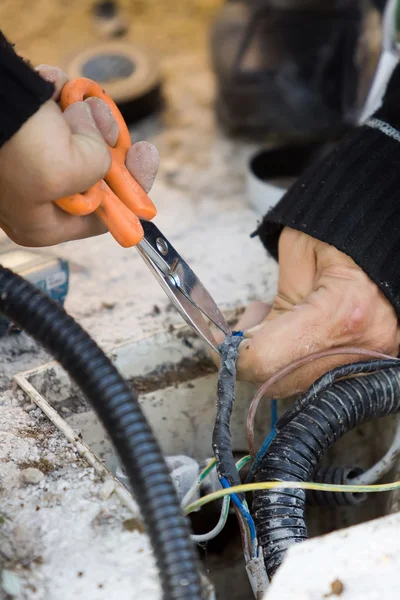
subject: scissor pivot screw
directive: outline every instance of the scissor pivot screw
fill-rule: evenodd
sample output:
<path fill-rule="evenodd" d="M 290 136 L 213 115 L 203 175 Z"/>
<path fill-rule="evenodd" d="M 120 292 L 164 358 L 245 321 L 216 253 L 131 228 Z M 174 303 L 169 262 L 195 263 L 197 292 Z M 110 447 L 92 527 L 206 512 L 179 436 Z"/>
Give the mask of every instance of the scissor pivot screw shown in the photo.
<path fill-rule="evenodd" d="M 156 245 L 159 252 L 164 256 L 168 253 L 168 245 L 166 241 L 163 238 L 159 237 L 156 240 Z"/>
<path fill-rule="evenodd" d="M 180 279 L 178 275 L 176 273 L 170 272 L 167 276 L 170 281 L 175 287 L 179 288 L 181 285 Z"/>

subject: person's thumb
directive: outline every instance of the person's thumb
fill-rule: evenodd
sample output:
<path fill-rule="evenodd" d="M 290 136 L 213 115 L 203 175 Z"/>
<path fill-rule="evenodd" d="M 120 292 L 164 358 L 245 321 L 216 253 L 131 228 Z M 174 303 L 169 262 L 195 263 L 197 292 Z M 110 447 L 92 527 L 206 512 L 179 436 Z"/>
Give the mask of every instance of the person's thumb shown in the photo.
<path fill-rule="evenodd" d="M 102 179 L 111 166 L 111 155 L 108 147 L 100 131 L 97 126 L 90 107 L 85 101 L 72 104 L 62 113 L 69 126 L 71 133 L 70 144 L 64 160 L 65 168 L 69 175 L 65 179 L 64 194 L 68 195 L 84 191 Z"/>

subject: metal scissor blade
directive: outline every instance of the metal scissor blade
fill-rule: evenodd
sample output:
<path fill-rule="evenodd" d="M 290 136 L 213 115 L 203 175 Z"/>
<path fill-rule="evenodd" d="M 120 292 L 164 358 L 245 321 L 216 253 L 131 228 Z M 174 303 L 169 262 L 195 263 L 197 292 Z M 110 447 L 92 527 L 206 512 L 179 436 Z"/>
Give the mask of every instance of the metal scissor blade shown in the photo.
<path fill-rule="evenodd" d="M 212 350 L 218 352 L 217 343 L 207 323 L 202 314 L 186 297 L 176 286 L 164 272 L 157 265 L 143 248 L 138 247 L 139 252 L 142 257 L 155 276 L 169 298 L 188 325 L 209 345 Z"/>
<path fill-rule="evenodd" d="M 225 319 L 215 303 L 199 279 L 166 238 L 152 222 L 141 220 L 145 235 L 144 239 L 136 246 L 143 257 L 147 256 L 150 260 L 152 264 L 153 269 L 155 264 L 159 270 L 172 284 L 175 288 L 179 289 L 181 293 L 194 308 L 200 310 L 204 316 L 217 326 L 226 335 L 230 334 L 231 330 Z"/>

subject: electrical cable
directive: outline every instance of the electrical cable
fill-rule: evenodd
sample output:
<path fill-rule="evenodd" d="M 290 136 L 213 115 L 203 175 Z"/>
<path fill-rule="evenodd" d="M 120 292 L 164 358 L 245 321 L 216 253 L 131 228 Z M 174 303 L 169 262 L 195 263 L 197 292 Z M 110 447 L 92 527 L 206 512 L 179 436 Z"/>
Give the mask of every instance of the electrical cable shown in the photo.
<path fill-rule="evenodd" d="M 184 508 L 189 502 L 201 486 L 201 485 L 206 478 L 216 466 L 216 460 L 214 457 L 208 464 L 199 475 L 194 482 L 190 488 L 184 496 L 181 502 L 181 507 Z"/>
<path fill-rule="evenodd" d="M 368 361 L 341 366 L 321 376 L 311 387 L 276 423 L 275 427 L 263 443 L 255 457 L 253 464 L 246 481 L 251 482 L 254 478 L 255 472 L 263 458 L 266 454 L 270 445 L 278 432 L 297 414 L 310 402 L 313 397 L 331 385 L 332 380 L 336 380 L 342 377 L 362 373 L 367 373 L 391 367 L 400 367 L 400 363 L 399 359 L 390 358 L 392 359 L 382 359 L 374 361 Z M 272 377 L 263 387 L 266 386 L 263 392 L 259 390 L 255 398 L 260 394 L 260 399 L 265 393 L 266 389 L 277 381 L 271 382 Z M 361 483 L 373 483 L 371 479 L 366 480 L 362 479 Z M 288 375 L 287 367 L 285 367 L 282 377 Z M 254 436 L 252 432 L 248 430 L 248 439 Z M 296 368 L 300 365 L 293 367 L 294 363 L 290 367 Z M 277 377 L 283 370 L 276 374 Z M 352 349 L 352 353 L 358 349 Z M 315 356 L 314 359 L 321 357 Z M 387 472 L 391 469 L 388 468 Z"/>
<path fill-rule="evenodd" d="M 256 472 L 256 482 L 269 481 L 297 481 L 302 482 L 312 480 L 318 465 L 326 452 L 344 434 L 367 421 L 400 412 L 400 371 L 396 362 L 396 368 L 381 370 L 360 377 L 335 381 L 332 375 L 330 387 L 312 397 L 306 406 L 278 433 Z M 255 492 L 253 499 L 252 510 L 257 531 L 259 542 L 263 549 L 264 560 L 268 575 L 272 577 L 282 562 L 287 551 L 291 546 L 307 539 L 308 535 L 305 517 L 306 493 L 302 490 L 294 489 L 286 483 L 287 487 L 278 494 L 269 490 Z M 346 491 L 363 492 L 366 486 L 349 486 Z M 346 372 L 357 372 L 358 364 L 346 366 Z"/>
<path fill-rule="evenodd" d="M 240 485 L 241 481 L 233 458 L 232 445 L 232 439 L 230 429 L 230 423 L 235 397 L 236 371 L 236 364 L 239 346 L 243 337 L 241 332 L 235 332 L 231 335 L 226 337 L 224 341 L 218 348 L 221 358 L 218 376 L 217 393 L 217 409 L 212 439 L 212 443 L 215 456 L 215 463 L 221 485 L 226 488 L 233 484 Z M 249 534 L 251 549 L 251 557 L 257 549 L 257 537 L 254 523 L 244 497 L 240 499 L 237 495 L 233 495 L 232 500 L 238 512 L 245 522 Z M 203 480 L 215 465 L 212 460 L 207 467 L 199 476 L 185 496 L 182 502 L 183 507 L 200 486 Z M 217 525 L 217 532 L 219 524 L 224 525 L 224 521 L 220 516 L 220 521 Z M 221 510 L 224 511 L 224 505 Z"/>
<path fill-rule="evenodd" d="M 191 537 L 192 540 L 199 544 L 208 542 L 212 540 L 220 534 L 224 528 L 226 524 L 228 518 L 230 506 L 230 496 L 225 496 L 223 500 L 222 508 L 218 522 L 212 530 L 207 533 L 203 534 L 192 534 Z"/>
<path fill-rule="evenodd" d="M 365 485 L 374 483 L 378 481 L 392 469 L 398 459 L 400 451 L 400 416 L 396 415 L 396 428 L 394 437 L 391 446 L 385 455 L 373 466 L 369 469 L 354 477 L 351 477 L 351 484 Z"/>
<path fill-rule="evenodd" d="M 276 425 L 278 420 L 277 405 L 277 400 L 272 398 L 271 403 L 271 431 L 267 437 L 264 441 L 255 457 L 251 468 L 246 480 L 246 483 L 250 483 L 254 479 L 254 475 L 259 464 L 262 459 L 265 455 L 271 443 L 275 437 L 277 432 Z"/>
<path fill-rule="evenodd" d="M 262 460 L 266 454 L 272 442 L 277 434 L 277 430 L 275 426 L 264 441 L 255 457 L 251 468 L 246 480 L 246 483 L 250 483 L 254 478 L 256 471 Z"/>
<path fill-rule="evenodd" d="M 267 391 L 275 384 L 298 368 L 310 362 L 322 358 L 340 355 L 353 355 L 364 356 L 379 359 L 393 361 L 393 365 L 387 365 L 394 366 L 400 365 L 400 360 L 384 354 L 359 348 L 349 348 L 343 347 L 314 353 L 301 358 L 282 368 L 265 382 L 259 389 L 252 400 L 249 410 L 247 420 L 247 438 L 251 456 L 254 458 L 256 454 L 254 435 L 254 423 L 255 417 L 260 400 L 264 397 Z"/>
<path fill-rule="evenodd" d="M 382 484 L 356 485 L 348 484 L 327 484 L 312 482 L 302 482 L 294 481 L 268 481 L 245 484 L 234 486 L 213 492 L 188 505 L 185 509 L 185 514 L 187 515 L 198 510 L 209 503 L 233 494 L 253 492 L 268 490 L 294 489 L 338 493 L 381 493 L 395 491 L 400 489 L 400 480 L 393 482 Z"/>
<path fill-rule="evenodd" d="M 190 537 L 197 543 L 202 543 L 210 541 L 219 535 L 222 531 L 226 524 L 229 513 L 230 503 L 230 496 L 225 496 L 223 503 L 219 520 L 216 526 L 209 532 L 205 534 L 194 534 Z M 189 498 L 189 501 L 198 488 L 215 466 L 216 462 L 214 458 L 202 472 L 197 479 L 195 483 L 196 483 L 200 480 L 199 485 L 194 489 Z M 251 456 L 245 456 L 236 463 L 237 470 L 240 471 L 245 464 L 251 460 Z M 187 503 L 182 504 L 184 509 Z M 188 496 L 189 492 L 185 495 Z"/>
<path fill-rule="evenodd" d="M 282 429 L 296 416 L 305 408 L 319 395 L 331 387 L 334 382 L 342 379 L 361 374 L 365 375 L 391 368 L 400 368 L 400 361 L 397 359 L 388 360 L 378 360 L 353 363 L 337 367 L 321 376 L 310 388 L 307 392 L 298 399 L 282 416 L 279 420 L 276 427 L 279 432 Z"/>
<path fill-rule="evenodd" d="M 243 553 L 246 565 L 246 570 L 248 574 L 250 583 L 253 576 L 253 569 L 250 568 L 250 573 L 247 568 L 247 567 L 251 565 L 254 559 L 257 556 L 258 542 L 254 522 L 249 512 L 246 500 L 243 501 L 243 507 L 238 505 L 238 499 L 234 507 L 234 511 L 237 519 L 241 537 Z M 249 456 L 245 456 L 236 464 L 244 465 L 252 458 Z M 250 517 L 250 525 L 244 515 L 243 508 L 245 509 Z M 238 498 L 236 494 L 232 497 Z"/>
<path fill-rule="evenodd" d="M 67 314 L 63 308 L 32 284 L 7 269 L 0 267 L 0 312 L 39 342 L 55 357 L 87 397 L 104 426 L 120 457 L 145 523 L 159 570 L 164 600 L 201 600 L 203 596 L 197 556 L 194 545 L 190 539 L 188 523 L 184 517 L 167 467 L 158 444 L 147 421 L 142 412 L 137 397 L 105 354 L 82 328 Z"/>
<path fill-rule="evenodd" d="M 243 516 L 236 506 L 232 509 L 234 510 L 238 523 L 239 530 L 241 538 L 242 547 L 243 555 L 246 565 L 252 560 L 252 544 L 248 527 L 246 522 Z"/>
<path fill-rule="evenodd" d="M 245 500 L 241 501 L 236 494 L 232 494 L 231 497 L 232 502 L 233 502 L 246 523 L 249 531 L 252 551 L 250 556 L 256 556 L 257 550 L 257 535 L 255 525 Z M 221 485 L 226 489 L 231 487 L 229 481 L 225 478 L 221 478 Z"/>
<path fill-rule="evenodd" d="M 236 374 L 236 364 L 240 345 L 243 340 L 242 332 L 235 332 L 234 334 L 227 336 L 218 348 L 220 355 L 220 365 L 218 374 L 217 393 L 217 409 L 212 438 L 212 444 L 216 461 L 216 468 L 221 485 L 225 488 L 235 485 L 240 485 L 241 481 L 233 459 L 232 440 L 230 429 L 230 424 L 235 396 Z M 246 530 L 241 520 L 245 521 L 250 541 L 250 559 L 257 556 L 257 535 L 254 522 L 249 510 L 244 496 L 233 494 L 231 499 L 236 508 L 241 531 Z M 244 542 L 244 548 L 247 554 L 247 547 Z"/>
<path fill-rule="evenodd" d="M 239 346 L 242 341 L 242 336 L 226 336 L 224 340 L 218 347 L 220 354 L 220 365 L 218 374 L 217 391 L 217 407 L 214 427 L 212 437 L 212 445 L 216 462 L 217 472 L 220 480 L 225 479 L 232 485 L 239 485 L 241 482 L 234 461 L 232 447 L 232 438 L 230 430 L 230 423 L 235 397 L 236 371 L 236 363 Z"/>
<path fill-rule="evenodd" d="M 306 497 L 307 505 L 331 506 L 335 507 L 348 506 L 357 506 L 367 500 L 367 494 L 355 493 L 336 493 L 307 490 Z M 359 476 L 364 472 L 362 468 L 355 466 L 351 467 L 335 466 L 327 466 L 319 465 L 316 470 L 313 476 L 313 481 L 317 483 L 335 484 L 352 484 L 354 478 Z"/>

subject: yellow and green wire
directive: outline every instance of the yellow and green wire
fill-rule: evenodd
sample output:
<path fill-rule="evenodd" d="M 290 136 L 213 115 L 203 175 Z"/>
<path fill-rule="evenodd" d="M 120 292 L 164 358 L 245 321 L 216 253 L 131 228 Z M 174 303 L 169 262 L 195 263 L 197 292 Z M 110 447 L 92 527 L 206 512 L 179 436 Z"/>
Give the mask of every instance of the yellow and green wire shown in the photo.
<path fill-rule="evenodd" d="M 354 493 L 378 493 L 394 491 L 400 489 L 400 481 L 384 484 L 362 485 L 339 485 L 310 482 L 271 481 L 269 482 L 262 482 L 246 484 L 225 488 L 207 495 L 186 507 L 184 512 L 188 514 L 200 508 L 208 503 L 232 494 L 244 493 L 263 490 L 280 489 L 297 489 L 312 490 L 337 493 L 341 492 Z M 243 457 L 248 459 L 251 457 Z"/>

